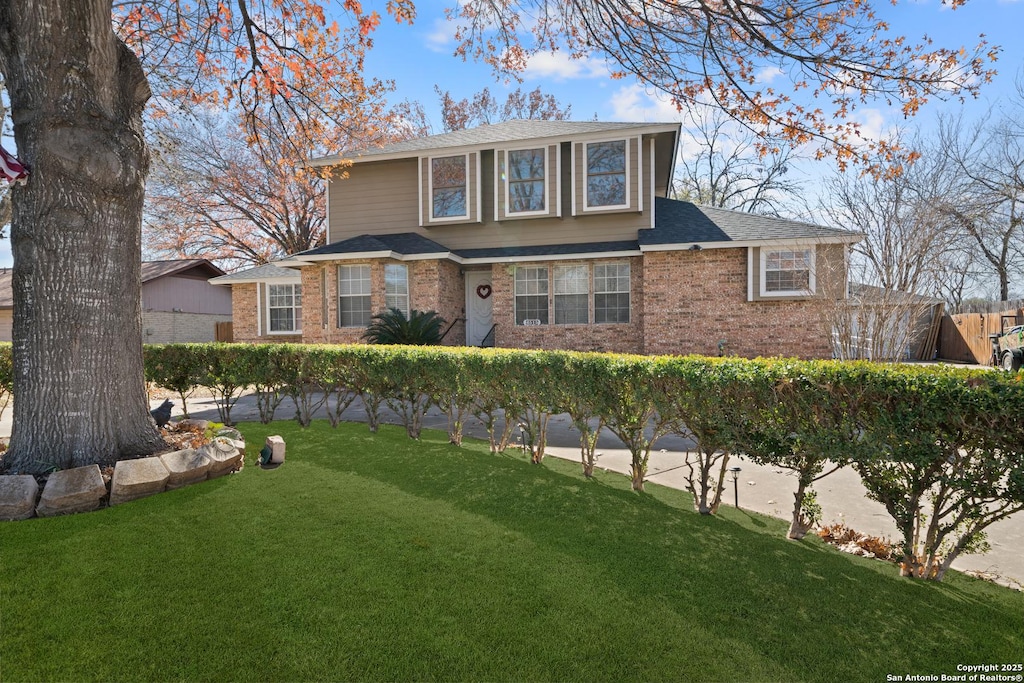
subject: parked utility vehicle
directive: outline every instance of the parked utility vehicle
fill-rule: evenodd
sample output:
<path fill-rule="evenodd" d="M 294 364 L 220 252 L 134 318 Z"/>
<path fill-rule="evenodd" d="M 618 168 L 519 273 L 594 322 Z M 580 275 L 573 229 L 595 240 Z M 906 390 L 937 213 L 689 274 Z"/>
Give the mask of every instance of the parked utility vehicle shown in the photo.
<path fill-rule="evenodd" d="M 1001 319 L 1002 330 L 1000 334 L 989 335 L 992 345 L 992 364 L 997 365 L 1008 371 L 1018 371 L 1024 364 L 1024 325 L 1015 325 L 1017 318 L 1012 315 L 1004 315 Z"/>

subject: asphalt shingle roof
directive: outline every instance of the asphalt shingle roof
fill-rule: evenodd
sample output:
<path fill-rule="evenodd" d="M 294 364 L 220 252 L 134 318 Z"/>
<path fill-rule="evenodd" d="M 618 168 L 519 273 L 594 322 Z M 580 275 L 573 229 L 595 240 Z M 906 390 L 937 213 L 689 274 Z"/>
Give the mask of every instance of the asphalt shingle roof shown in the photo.
<path fill-rule="evenodd" d="M 655 228 L 639 230 L 638 237 L 641 246 L 690 243 L 762 241 L 788 239 L 816 239 L 834 237 L 856 237 L 855 233 L 791 220 L 697 205 L 689 202 L 659 198 L 655 198 Z"/>
<path fill-rule="evenodd" d="M 198 269 L 204 277 L 213 277 L 223 275 L 225 272 L 206 259 L 181 259 L 175 260 L 145 261 L 141 263 L 141 279 L 143 283 L 165 276 L 177 274 L 194 269 Z"/>
<path fill-rule="evenodd" d="M 369 149 L 349 151 L 342 154 L 311 160 L 312 165 L 326 164 L 345 158 L 369 157 L 407 153 L 413 155 L 424 151 L 459 147 L 497 145 L 514 141 L 578 135 L 663 126 L 668 129 L 679 125 L 666 123 L 548 121 L 542 120 L 512 120 L 494 124 L 488 124 L 469 129 L 418 138 Z"/>
<path fill-rule="evenodd" d="M 281 279 L 291 279 L 298 280 L 301 278 L 300 273 L 296 270 L 281 267 L 270 264 L 262 265 L 218 277 L 211 280 L 215 284 L 219 284 L 228 285 L 241 282 L 253 282 L 258 280 Z"/>
<path fill-rule="evenodd" d="M 451 249 L 415 233 L 393 233 L 395 234 L 373 235 L 365 234 L 292 255 L 293 258 L 300 259 L 304 257 L 371 252 L 390 251 L 403 255 L 430 254 L 448 254 Z"/>

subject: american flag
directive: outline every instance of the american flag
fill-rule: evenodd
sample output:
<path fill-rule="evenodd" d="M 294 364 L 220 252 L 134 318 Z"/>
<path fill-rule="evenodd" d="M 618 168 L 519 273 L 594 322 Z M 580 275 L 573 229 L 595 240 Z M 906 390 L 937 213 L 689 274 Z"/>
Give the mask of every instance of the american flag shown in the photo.
<path fill-rule="evenodd" d="M 17 183 L 22 185 L 26 183 L 29 172 L 18 160 L 15 156 L 6 151 L 1 145 L 0 147 L 0 171 L 4 180 L 11 184 Z"/>

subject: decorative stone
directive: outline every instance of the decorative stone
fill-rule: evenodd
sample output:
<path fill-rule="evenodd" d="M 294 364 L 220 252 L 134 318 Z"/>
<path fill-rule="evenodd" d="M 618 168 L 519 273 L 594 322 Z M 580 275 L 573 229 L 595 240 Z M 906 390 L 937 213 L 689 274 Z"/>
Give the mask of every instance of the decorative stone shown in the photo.
<path fill-rule="evenodd" d="M 244 453 L 244 444 L 242 449 L 237 448 L 232 440 L 218 436 L 210 443 L 203 446 L 199 451 L 211 459 L 211 465 L 209 471 L 209 478 L 213 479 L 227 474 L 241 467 Z"/>
<path fill-rule="evenodd" d="M 238 430 L 232 427 L 222 427 L 216 431 L 214 436 L 227 438 L 236 441 L 240 441 L 244 443 L 244 438 Z"/>
<path fill-rule="evenodd" d="M 31 518 L 35 513 L 36 502 L 39 491 L 38 483 L 32 475 L 10 475 L 8 476 L 0 476 L 0 521 L 11 521 Z"/>
<path fill-rule="evenodd" d="M 285 456 L 286 445 L 282 437 L 278 435 L 267 436 L 266 445 L 270 449 L 271 453 L 269 461 L 270 464 L 280 464 L 284 462 Z"/>
<path fill-rule="evenodd" d="M 95 464 L 87 466 L 54 472 L 49 476 L 35 513 L 41 517 L 46 517 L 90 511 L 98 509 L 107 493 L 99 466 Z"/>
<path fill-rule="evenodd" d="M 169 478 L 169 473 L 159 457 L 149 457 L 132 460 L 117 461 L 111 485 L 110 506 L 135 500 L 162 492 L 166 489 Z"/>
<path fill-rule="evenodd" d="M 196 449 L 184 449 L 159 456 L 161 462 L 170 474 L 167 483 L 167 489 L 172 490 L 203 481 L 207 479 L 212 461 L 208 456 Z"/>

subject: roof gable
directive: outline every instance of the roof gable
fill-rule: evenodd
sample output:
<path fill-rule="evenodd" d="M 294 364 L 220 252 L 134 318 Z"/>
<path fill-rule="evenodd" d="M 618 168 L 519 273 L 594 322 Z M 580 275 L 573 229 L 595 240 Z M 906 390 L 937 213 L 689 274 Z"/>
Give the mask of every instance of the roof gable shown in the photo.
<path fill-rule="evenodd" d="M 419 156 L 423 153 L 466 148 L 479 148 L 533 140 L 543 140 L 551 138 L 565 139 L 580 136 L 623 133 L 632 135 L 663 132 L 679 133 L 679 123 L 596 122 L 553 121 L 541 120 L 512 120 L 494 124 L 486 124 L 474 128 L 417 138 L 369 149 L 349 151 L 341 154 L 314 159 L 309 162 L 311 166 L 330 166 L 347 159 L 357 162 L 362 160 L 369 161 L 387 158 L 403 158 Z"/>
<path fill-rule="evenodd" d="M 143 283 L 171 275 L 181 275 L 194 277 L 198 279 L 205 279 L 225 275 L 224 271 L 206 259 L 179 259 L 175 260 L 143 261 L 141 265 L 141 279 Z"/>

